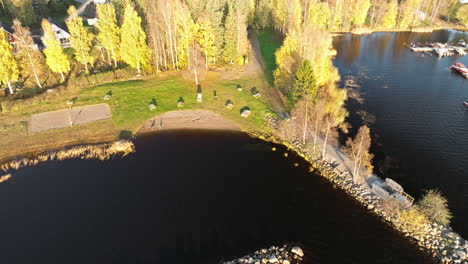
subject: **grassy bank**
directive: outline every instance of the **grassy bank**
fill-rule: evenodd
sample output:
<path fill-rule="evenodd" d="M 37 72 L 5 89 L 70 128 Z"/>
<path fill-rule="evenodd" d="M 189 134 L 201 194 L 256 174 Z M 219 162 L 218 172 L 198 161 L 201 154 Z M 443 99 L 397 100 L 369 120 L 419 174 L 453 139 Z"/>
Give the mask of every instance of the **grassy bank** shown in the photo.
<path fill-rule="evenodd" d="M 264 128 L 264 115 L 272 113 L 266 98 L 254 98 L 249 90 L 255 86 L 262 94 L 267 92 L 268 86 L 262 76 L 250 75 L 236 78 L 232 80 L 219 72 L 209 72 L 202 84 L 203 102 L 196 103 L 196 88 L 193 82 L 184 80 L 181 74 L 143 80 L 126 81 L 99 85 L 84 89 L 74 89 L 52 95 L 49 97 L 33 101 L 29 104 L 25 104 L 6 113 L 0 114 L 0 135 L 2 139 L 0 143 L 0 161 L 23 154 L 58 148 L 75 144 L 92 143 L 115 140 L 122 131 L 130 131 L 134 134 L 147 119 L 167 111 L 178 110 L 177 103 L 181 96 L 185 103 L 183 109 L 203 109 L 210 110 L 222 115 L 238 124 L 242 128 L 246 130 L 258 130 Z M 106 102 L 110 105 L 113 115 L 112 119 L 66 128 L 31 134 L 27 132 L 29 118 L 32 114 L 61 109 L 68 107 L 67 102 L 76 96 L 75 107 Z M 253 113 L 247 118 L 240 117 L 240 110 L 244 107 L 249 107 Z M 234 108 L 229 110 L 224 107 L 227 100 L 231 100 L 234 104 Z M 157 108 L 151 111 L 148 106 L 154 98 L 157 104 Z M 111 100 L 104 101 L 103 96 L 112 90 Z M 238 84 L 244 88 L 242 92 L 236 90 Z M 217 95 L 217 101 L 214 97 L 215 90 Z"/>
<path fill-rule="evenodd" d="M 261 53 L 265 66 L 265 75 L 270 84 L 273 84 L 274 79 L 273 77 L 273 73 L 276 68 L 275 52 L 282 44 L 282 37 L 280 33 L 270 30 L 266 30 L 258 33 L 258 37 L 260 44 L 260 49 Z"/>

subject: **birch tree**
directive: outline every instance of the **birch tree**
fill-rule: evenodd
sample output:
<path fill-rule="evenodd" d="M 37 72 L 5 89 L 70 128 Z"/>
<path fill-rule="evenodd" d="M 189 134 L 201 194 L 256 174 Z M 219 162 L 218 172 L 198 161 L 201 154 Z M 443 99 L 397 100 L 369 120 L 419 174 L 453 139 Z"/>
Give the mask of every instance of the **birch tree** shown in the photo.
<path fill-rule="evenodd" d="M 382 27 L 387 28 L 391 28 L 395 26 L 397 21 L 398 9 L 398 1 L 396 0 L 390 0 L 390 2 L 388 4 L 387 9 L 382 19 Z"/>
<path fill-rule="evenodd" d="M 372 172 L 372 160 L 373 156 L 370 152 L 371 140 L 370 133 L 370 129 L 365 125 L 360 127 L 357 134 L 354 139 L 348 138 L 346 145 L 346 151 L 352 158 L 354 162 L 353 173 L 352 173 L 355 183 L 358 179 L 363 165 L 370 172 Z"/>
<path fill-rule="evenodd" d="M 120 29 L 117 24 L 115 10 L 114 6 L 109 3 L 105 4 L 100 4 L 96 6 L 98 16 L 99 20 L 96 26 L 98 33 L 97 38 L 102 46 L 106 51 L 109 65 L 112 65 L 112 60 L 115 68 L 117 65 L 117 53 L 120 36 Z"/>
<path fill-rule="evenodd" d="M 70 41 L 74 50 L 75 59 L 85 67 L 85 72 L 89 72 L 88 64 L 92 64 L 93 58 L 91 54 L 94 36 L 83 24 L 82 18 L 78 14 L 76 9 L 74 6 L 70 6 L 68 10 L 69 17 L 66 22 L 67 25 L 70 32 Z"/>
<path fill-rule="evenodd" d="M 41 25 L 44 32 L 44 36 L 43 36 L 42 40 L 46 48 L 43 51 L 46 57 L 46 62 L 51 71 L 55 73 L 60 73 L 63 83 L 65 80 L 64 73 L 70 72 L 70 65 L 67 57 L 64 53 L 63 50 L 58 41 L 55 37 L 51 24 L 45 19 L 43 19 Z"/>
<path fill-rule="evenodd" d="M 120 56 L 124 62 L 125 62 L 133 68 L 137 70 L 138 74 L 141 74 L 141 70 L 149 67 L 149 59 L 150 51 L 147 45 L 146 40 L 146 35 L 141 25 L 141 19 L 137 13 L 134 9 L 132 5 L 128 4 L 125 8 L 123 22 L 121 29 Z"/>
<path fill-rule="evenodd" d="M 370 0 L 356 0 L 353 7 L 352 22 L 352 23 L 355 27 L 359 27 L 363 25 L 366 19 L 370 5 Z"/>
<path fill-rule="evenodd" d="M 208 16 L 203 16 L 199 18 L 198 25 L 197 40 L 203 53 L 205 57 L 205 69 L 208 70 L 209 63 L 215 60 L 216 54 L 215 37 L 212 29 L 211 22 Z"/>
<path fill-rule="evenodd" d="M 15 44 L 17 52 L 16 55 L 20 64 L 21 62 L 20 68 L 23 75 L 31 75 L 33 76 L 38 87 L 43 88 L 39 79 L 39 75 L 43 70 L 43 63 L 44 59 L 42 53 L 35 49 L 34 48 L 34 42 L 30 34 L 29 28 L 25 27 L 22 27 L 20 20 L 15 19 L 13 22 L 13 27 L 15 34 Z"/>
<path fill-rule="evenodd" d="M 327 96 L 323 99 L 325 103 L 324 116 L 323 130 L 324 134 L 324 139 L 322 153 L 322 159 L 325 159 L 326 155 L 326 146 L 327 146 L 331 129 L 336 128 L 342 124 L 348 115 L 348 113 L 344 107 L 344 103 L 347 97 L 346 90 L 337 88 L 334 85 L 327 88 Z"/>
<path fill-rule="evenodd" d="M 456 12 L 456 17 L 460 22 L 466 26 L 468 26 L 468 5 L 466 4 L 462 6 Z"/>
<path fill-rule="evenodd" d="M 19 72 L 16 60 L 14 58 L 12 51 L 12 47 L 8 41 L 7 42 L 6 34 L 0 27 L 0 80 L 2 84 L 7 84 L 10 94 L 14 93 L 12 86 L 12 82 L 16 81 L 19 76 Z"/>

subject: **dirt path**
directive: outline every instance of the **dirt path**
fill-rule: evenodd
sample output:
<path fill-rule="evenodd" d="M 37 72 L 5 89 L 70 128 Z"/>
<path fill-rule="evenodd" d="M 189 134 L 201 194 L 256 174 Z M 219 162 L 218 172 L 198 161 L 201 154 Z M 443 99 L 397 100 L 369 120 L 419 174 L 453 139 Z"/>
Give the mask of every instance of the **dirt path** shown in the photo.
<path fill-rule="evenodd" d="M 168 112 L 152 118 L 144 123 L 144 124 L 137 133 L 143 133 L 152 131 L 163 130 L 186 129 L 196 129 L 219 130 L 223 130 L 240 131 L 239 126 L 220 115 L 207 110 L 181 110 Z"/>
<path fill-rule="evenodd" d="M 264 74 L 265 66 L 261 53 L 260 46 L 257 33 L 254 31 L 249 31 L 249 37 L 251 45 L 251 53 L 249 57 L 250 59 L 249 63 L 247 66 L 247 72 L 257 72 L 260 74 Z M 271 87 L 266 92 L 268 93 L 265 95 L 269 100 L 272 105 L 275 112 L 283 118 L 288 118 L 289 116 L 288 111 L 287 111 L 283 100 L 278 89 L 273 86 L 269 85 Z"/>

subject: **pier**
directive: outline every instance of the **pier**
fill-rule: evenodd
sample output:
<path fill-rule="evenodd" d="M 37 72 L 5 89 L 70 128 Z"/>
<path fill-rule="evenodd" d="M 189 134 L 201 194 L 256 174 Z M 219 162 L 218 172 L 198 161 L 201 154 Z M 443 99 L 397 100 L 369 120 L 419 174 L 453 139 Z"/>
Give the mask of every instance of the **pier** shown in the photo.
<path fill-rule="evenodd" d="M 407 47 L 412 51 L 415 52 L 430 52 L 434 53 L 438 56 L 441 57 L 452 56 L 456 54 L 460 55 L 462 56 L 467 54 L 468 48 L 466 45 L 459 44 L 441 43 L 428 43 L 422 44 L 418 43 L 418 44 L 411 43 L 410 45 L 404 45 Z"/>

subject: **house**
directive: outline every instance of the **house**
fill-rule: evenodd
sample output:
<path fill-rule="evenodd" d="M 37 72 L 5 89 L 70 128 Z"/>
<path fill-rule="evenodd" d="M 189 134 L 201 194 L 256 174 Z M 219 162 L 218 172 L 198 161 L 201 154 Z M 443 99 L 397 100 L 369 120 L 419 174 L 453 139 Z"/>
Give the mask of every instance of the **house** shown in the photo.
<path fill-rule="evenodd" d="M 71 47 L 70 38 L 70 34 L 67 29 L 51 18 L 47 18 L 50 23 L 56 39 L 59 41 L 62 48 L 67 48 Z"/>
<path fill-rule="evenodd" d="M 14 32 L 12 28 L 0 21 L 0 26 L 1 30 L 6 33 L 6 36 L 9 43 L 14 47 L 15 45 L 15 41 Z"/>

